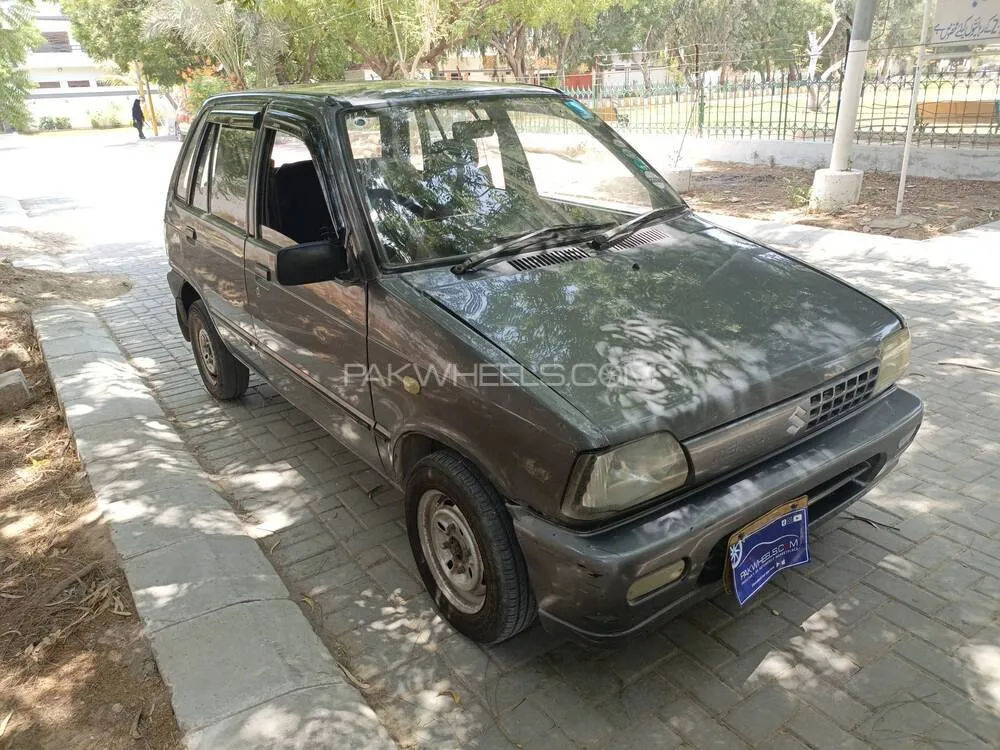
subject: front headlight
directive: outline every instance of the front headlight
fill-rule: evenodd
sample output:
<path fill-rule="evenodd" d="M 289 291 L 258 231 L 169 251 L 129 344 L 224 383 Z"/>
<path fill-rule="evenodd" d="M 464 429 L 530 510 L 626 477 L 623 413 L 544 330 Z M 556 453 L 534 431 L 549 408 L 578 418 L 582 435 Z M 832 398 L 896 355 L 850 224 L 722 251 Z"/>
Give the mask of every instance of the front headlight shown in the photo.
<path fill-rule="evenodd" d="M 886 337 L 881 343 L 879 349 L 879 372 L 876 383 L 875 394 L 883 391 L 904 375 L 910 361 L 911 341 L 909 329 L 903 328 Z"/>
<path fill-rule="evenodd" d="M 585 454 L 578 459 L 563 504 L 563 511 L 567 517 L 583 520 L 592 520 L 615 514 L 682 486 L 688 478 L 689 469 L 686 456 L 678 441 L 669 433 L 658 433 L 598 454 Z"/>

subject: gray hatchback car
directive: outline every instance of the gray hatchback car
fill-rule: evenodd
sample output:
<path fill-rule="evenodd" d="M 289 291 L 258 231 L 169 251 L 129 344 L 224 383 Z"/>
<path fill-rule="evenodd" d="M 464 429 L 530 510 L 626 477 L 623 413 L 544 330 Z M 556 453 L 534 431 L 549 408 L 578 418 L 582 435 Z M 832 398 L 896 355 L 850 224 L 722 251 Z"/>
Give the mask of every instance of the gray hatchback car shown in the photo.
<path fill-rule="evenodd" d="M 725 586 L 743 603 L 781 569 L 808 562 L 808 529 L 861 497 L 893 467 L 920 427 L 922 402 L 895 384 L 909 363 L 910 335 L 899 314 L 829 274 L 710 223 L 691 211 L 648 161 L 582 104 L 554 90 L 507 84 L 364 83 L 220 95 L 205 102 L 186 139 L 172 176 L 165 216 L 170 281 L 181 331 L 190 341 L 207 390 L 218 399 L 239 399 L 253 370 L 405 493 L 405 518 L 415 562 L 432 599 L 457 630 L 480 642 L 502 642 L 540 617 L 544 626 L 595 644 L 614 641 L 660 623 Z"/>

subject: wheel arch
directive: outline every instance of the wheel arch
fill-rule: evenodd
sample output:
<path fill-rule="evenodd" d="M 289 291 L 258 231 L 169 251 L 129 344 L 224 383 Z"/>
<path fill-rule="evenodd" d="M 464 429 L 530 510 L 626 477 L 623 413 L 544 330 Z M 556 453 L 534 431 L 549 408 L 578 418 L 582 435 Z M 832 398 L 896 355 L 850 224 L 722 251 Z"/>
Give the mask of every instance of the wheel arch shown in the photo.
<path fill-rule="evenodd" d="M 190 336 L 188 328 L 188 313 L 192 304 L 202 298 L 191 284 L 185 279 L 175 295 L 175 302 L 178 325 L 185 340 L 190 341 Z"/>
<path fill-rule="evenodd" d="M 446 450 L 456 454 L 476 469 L 494 488 L 502 497 L 509 498 L 509 491 L 500 474 L 485 461 L 463 447 L 463 443 L 454 436 L 445 435 L 433 430 L 415 428 L 402 433 L 392 442 L 390 449 L 393 471 L 400 486 L 405 488 L 406 479 L 413 466 L 424 457 L 440 450 Z"/>

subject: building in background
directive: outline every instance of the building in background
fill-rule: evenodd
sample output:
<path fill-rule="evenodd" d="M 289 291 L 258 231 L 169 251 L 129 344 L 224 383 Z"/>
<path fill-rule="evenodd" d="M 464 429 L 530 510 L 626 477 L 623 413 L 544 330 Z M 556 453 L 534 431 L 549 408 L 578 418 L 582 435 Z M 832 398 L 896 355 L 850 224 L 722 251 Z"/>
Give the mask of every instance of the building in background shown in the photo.
<path fill-rule="evenodd" d="M 25 67 L 36 87 L 31 94 L 29 106 L 36 128 L 43 118 L 68 118 L 72 128 L 108 127 L 116 124 L 127 125 L 131 123 L 131 105 L 137 95 L 135 83 L 118 76 L 113 63 L 101 64 L 91 59 L 72 35 L 71 24 L 57 3 L 37 1 L 35 5 L 35 22 L 44 39 L 43 44 L 28 55 Z M 154 85 L 154 106 L 165 123 L 173 118 L 174 111 L 168 100 L 160 95 Z"/>

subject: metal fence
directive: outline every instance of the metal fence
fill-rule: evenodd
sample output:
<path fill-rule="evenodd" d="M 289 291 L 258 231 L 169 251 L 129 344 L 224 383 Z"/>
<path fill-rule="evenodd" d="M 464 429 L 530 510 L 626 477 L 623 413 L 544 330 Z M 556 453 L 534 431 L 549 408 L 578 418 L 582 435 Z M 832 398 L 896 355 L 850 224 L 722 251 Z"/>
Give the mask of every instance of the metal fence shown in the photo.
<path fill-rule="evenodd" d="M 625 88 L 567 89 L 568 93 L 595 110 L 602 118 L 628 131 L 653 134 L 672 134 L 723 139 L 771 139 L 831 141 L 835 129 L 840 90 L 840 80 L 811 82 L 780 77 L 770 81 L 697 86 L 689 85 L 663 85 L 641 92 Z M 1000 148 L 1000 73 L 995 71 L 977 74 L 932 74 L 922 78 L 917 103 L 917 115 L 914 142 L 919 145 L 984 148 Z M 901 144 L 904 140 L 913 86 L 912 75 L 865 79 L 858 116 L 856 141 L 869 144 Z"/>

